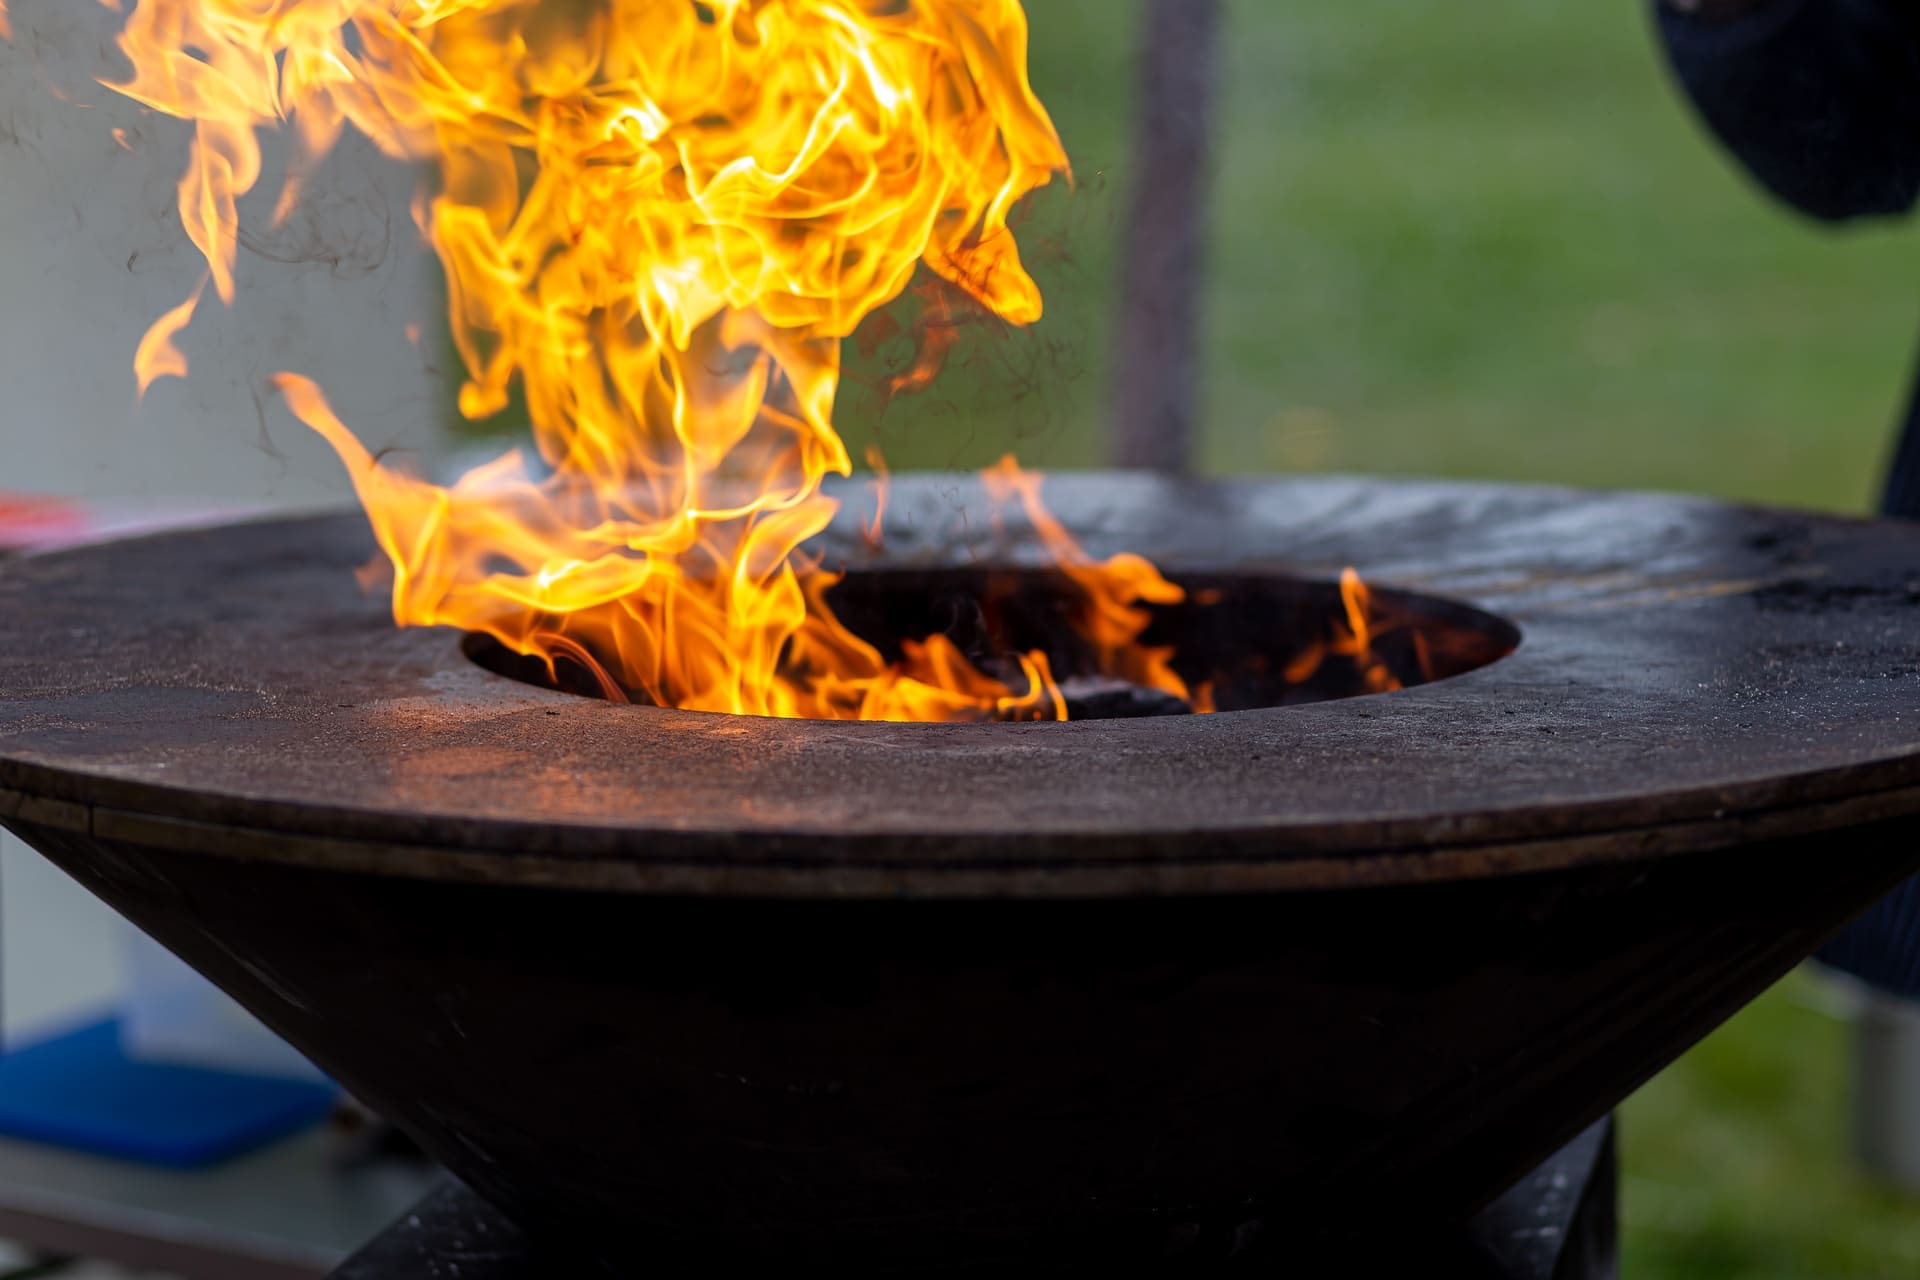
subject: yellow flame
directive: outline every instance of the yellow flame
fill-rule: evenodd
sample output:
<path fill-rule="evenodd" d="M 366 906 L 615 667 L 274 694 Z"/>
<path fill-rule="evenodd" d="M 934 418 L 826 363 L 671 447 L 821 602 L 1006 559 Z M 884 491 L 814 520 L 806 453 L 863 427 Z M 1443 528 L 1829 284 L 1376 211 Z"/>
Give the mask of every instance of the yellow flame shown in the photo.
<path fill-rule="evenodd" d="M 393 157 L 430 161 L 437 173 L 414 216 L 447 270 L 452 341 L 464 367 L 461 412 L 484 419 L 520 397 L 532 422 L 535 454 L 513 451 L 443 487 L 403 474 L 368 453 L 310 380 L 286 373 L 273 379 L 296 415 L 331 444 L 347 468 L 391 568 L 391 608 L 400 625 L 448 625 L 489 634 L 517 653 L 584 666 L 610 695 L 699 710 L 815 718 L 1060 719 L 1067 708 L 1043 654 L 1007 655 L 990 675 L 942 636 L 905 644 L 894 662 L 842 625 L 825 602 L 834 581 L 803 550 L 836 513 L 823 483 L 852 465 L 833 420 L 844 339 L 926 273 L 915 331 L 923 357 L 886 384 L 887 395 L 924 388 L 956 337 L 952 301 L 962 293 L 1013 325 L 1037 321 L 1043 304 L 1010 233 L 1016 205 L 1067 168 L 1059 138 L 1028 80 L 1026 15 L 1016 0 L 137 0 L 118 42 L 133 72 L 116 90 L 195 127 L 190 161 L 177 190 L 182 224 L 209 269 L 196 293 L 153 325 L 135 359 L 141 390 L 188 367 L 175 342 L 209 283 L 223 303 L 234 300 L 240 202 L 262 178 L 261 130 L 288 130 L 295 150 L 272 219 L 288 217 L 317 161 L 352 127 Z M 1154 607 L 1181 602 L 1183 592 L 1137 555 L 1094 562 L 1039 502 L 1039 482 L 1007 460 L 987 476 L 997 498 L 1017 498 L 1082 601 L 1077 622 L 1102 674 L 1168 691 L 1208 710 L 1209 688 L 1188 689 L 1166 649 L 1142 644 Z M 1390 678 L 1370 653 L 1363 591 L 1349 585 L 1350 628 L 1329 647 Z"/>
<path fill-rule="evenodd" d="M 154 382 L 163 377 L 185 377 L 189 370 L 188 362 L 173 341 L 190 324 L 205 287 L 204 281 L 186 301 L 165 313 L 145 334 L 138 346 L 134 362 L 139 396 L 143 398 Z"/>
<path fill-rule="evenodd" d="M 1204 691 L 1195 692 L 1172 668 L 1173 648 L 1142 645 L 1141 638 L 1154 618 L 1148 606 L 1180 604 L 1187 596 L 1183 588 L 1167 580 L 1149 560 L 1126 552 L 1102 562 L 1095 562 L 1041 502 L 1041 476 L 1020 469 L 1010 454 L 985 473 L 989 491 L 1001 500 L 1016 496 L 1057 567 L 1079 588 L 1080 612 L 1074 623 L 1079 634 L 1093 645 L 1096 666 L 1104 674 L 1138 685 L 1171 693 L 1203 712 L 1211 709 Z"/>
<path fill-rule="evenodd" d="M 1026 76 L 1026 20 L 1017 0 L 552 0 L 140 0 L 119 41 L 134 71 L 122 93 L 196 125 L 192 159 L 179 191 L 182 221 L 223 301 L 233 298 L 238 202 L 263 172 L 258 130 L 287 124 L 297 140 L 296 175 L 352 125 L 393 155 L 434 160 L 439 190 L 417 212 L 448 273 L 453 337 L 467 373 L 460 408 L 475 419 L 499 412 L 517 387 L 533 421 L 538 463 L 512 453 L 444 489 L 391 471 L 368 455 L 310 382 L 278 379 L 295 412 L 337 448 L 392 564 L 396 620 L 485 630 L 519 653 L 596 659 L 637 695 L 679 707 L 787 716 L 929 718 L 1062 714 L 1043 661 L 1027 657 L 1016 688 L 974 671 L 948 642 L 929 639 L 892 666 L 836 622 L 821 598 L 830 581 L 799 550 L 834 514 L 821 483 L 851 464 L 832 422 L 842 340 L 925 267 L 1015 324 L 1037 320 L 1043 307 L 1007 225 L 1018 200 L 1066 168 L 1060 143 Z M 156 325 L 142 378 L 180 369 L 170 338 L 191 307 Z"/>

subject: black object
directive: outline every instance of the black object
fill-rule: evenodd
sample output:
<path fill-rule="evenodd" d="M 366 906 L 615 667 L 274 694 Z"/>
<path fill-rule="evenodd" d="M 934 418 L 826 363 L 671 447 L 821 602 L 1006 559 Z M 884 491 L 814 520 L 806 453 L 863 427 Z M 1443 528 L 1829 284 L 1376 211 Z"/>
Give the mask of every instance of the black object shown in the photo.
<path fill-rule="evenodd" d="M 1735 20 L 1695 17 L 1657 6 L 1659 27 L 1676 75 L 1716 136 L 1773 195 L 1812 216 L 1829 220 L 1906 213 L 1920 194 L 1920 18 L 1903 0 L 1764 0 Z"/>
<path fill-rule="evenodd" d="M 475 1194 L 457 1183 L 448 1183 L 425 1198 L 415 1208 L 331 1273 L 327 1280 L 443 1280 L 557 1280 L 592 1280 L 597 1267 L 574 1258 L 563 1261 L 537 1252 L 520 1229 Z"/>
<path fill-rule="evenodd" d="M 1812 216 L 1833 220 L 1909 213 L 1920 193 L 1920 10 L 1902 0 L 1765 0 L 1739 21 L 1716 24 L 1661 10 L 1660 26 L 1676 74 L 1722 142 L 1772 193 Z M 1886 897 L 1821 953 L 1821 960 L 1891 992 L 1920 999 L 1920 880 Z M 1885 476 L 1880 510 L 1888 516 L 1920 520 L 1920 386 L 1915 386 Z"/>
<path fill-rule="evenodd" d="M 1426 1280 L 1613 1280 L 1617 1275 L 1617 1157 L 1613 1121 L 1598 1123 L 1554 1155 L 1467 1224 L 1377 1223 L 1368 1234 L 1335 1241 L 1265 1237 L 1245 1241 L 1237 1269 L 1279 1275 L 1418 1276 Z M 540 1250 L 511 1221 L 465 1187 L 449 1183 L 336 1270 L 328 1280 L 582 1280 L 613 1276 L 593 1263 Z"/>
<path fill-rule="evenodd" d="M 1920 12 L 1902 0 L 1768 0 L 1734 22 L 1703 20 L 1659 8 L 1659 26 L 1676 76 L 1722 144 L 1775 196 L 1810 216 L 1830 221 L 1909 214 L 1920 194 Z M 1890 516 L 1920 520 L 1920 392 L 1915 388 L 1884 481 L 1881 511 Z"/>
<path fill-rule="evenodd" d="M 446 633 L 397 631 L 350 577 L 371 546 L 358 519 L 268 522 L 26 561 L 0 569 L 0 819 L 228 990 L 532 1233 L 620 1265 L 831 1264 L 840 1269 L 1218 1262 L 1255 1237 L 1340 1234 L 1345 1214 L 1458 1220 L 1474 1212 L 1790 967 L 1920 860 L 1920 528 L 1752 510 L 1681 498 L 1332 480 L 1209 484 L 1105 476 L 1050 481 L 1054 508 L 1096 555 L 1135 548 L 1181 576 L 1330 578 L 1349 562 L 1458 634 L 1490 636 L 1502 625 L 1428 597 L 1467 599 L 1519 625 L 1521 647 L 1492 665 L 1398 693 L 1267 710 L 1059 725 L 822 725 L 685 714 L 551 693 L 478 668 Z M 996 545 L 971 481 L 897 480 L 886 565 L 1033 564 L 1031 544 Z"/>
<path fill-rule="evenodd" d="M 1463 1266 L 1462 1277 L 1484 1275 L 1487 1280 L 1614 1280 L 1618 1276 L 1619 1184 L 1618 1139 L 1612 1119 L 1597 1124 L 1545 1162 L 1469 1223 L 1465 1235 L 1484 1264 L 1479 1273 Z M 1419 1270 L 1419 1255 L 1408 1251 L 1406 1275 L 1435 1275 L 1433 1270 Z"/>

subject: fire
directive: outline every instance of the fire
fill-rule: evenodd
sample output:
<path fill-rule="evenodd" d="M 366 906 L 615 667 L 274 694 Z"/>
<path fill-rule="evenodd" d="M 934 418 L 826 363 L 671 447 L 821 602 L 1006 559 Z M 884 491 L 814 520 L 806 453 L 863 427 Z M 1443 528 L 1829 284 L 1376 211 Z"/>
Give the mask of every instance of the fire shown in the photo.
<path fill-rule="evenodd" d="M 921 360 L 892 391 L 924 386 L 953 334 L 942 309 L 957 290 L 1013 325 L 1037 321 L 1043 304 L 1009 227 L 1018 203 L 1068 170 L 1061 142 L 1028 80 L 1026 15 L 1015 0 L 137 0 L 119 40 L 133 76 L 112 88 L 195 127 L 191 158 L 178 190 L 182 226 L 207 263 L 207 282 L 155 324 L 135 357 L 140 388 L 187 371 L 175 342 L 209 284 L 224 303 L 234 300 L 239 202 L 262 177 L 261 129 L 290 130 L 296 157 L 274 217 L 294 209 L 304 176 L 351 126 L 392 156 L 431 162 L 438 179 L 414 215 L 447 271 L 452 338 L 465 368 L 460 411 L 481 420 L 524 398 L 538 456 L 512 451 L 443 488 L 373 458 L 309 380 L 287 372 L 273 379 L 296 415 L 331 444 L 346 466 L 387 559 L 396 622 L 483 631 L 517 653 L 584 665 L 609 693 L 682 708 L 769 716 L 929 720 L 1065 718 L 1066 706 L 1043 654 L 1014 655 L 990 675 L 941 636 L 907 644 L 896 663 L 842 625 L 825 602 L 834 579 L 803 550 L 836 513 L 823 484 L 852 465 L 833 420 L 843 344 L 867 318 L 915 286 L 927 301 Z M 1105 674 L 1206 704 L 1172 669 L 1172 652 L 1139 643 L 1154 606 L 1180 602 L 1183 592 L 1139 556 L 1093 562 L 1039 503 L 1039 482 L 1007 461 L 988 476 L 999 496 L 1018 499 L 1084 602 L 1079 622 Z M 1368 652 L 1364 616 L 1351 627 L 1355 656 Z"/>
<path fill-rule="evenodd" d="M 1389 692 L 1403 686 L 1388 666 L 1375 655 L 1373 646 L 1374 634 L 1370 591 L 1355 570 L 1349 567 L 1341 574 L 1340 587 L 1346 625 L 1345 633 L 1337 633 L 1331 648 L 1331 653 L 1351 660 L 1370 692 Z M 1417 629 L 1413 634 L 1416 647 L 1424 643 Z M 1421 661 L 1424 667 L 1428 661 L 1423 655 Z"/>
<path fill-rule="evenodd" d="M 889 718 L 1059 716 L 1062 704 L 1041 658 L 1024 658 L 1018 688 L 981 674 L 941 640 L 912 646 L 897 666 L 839 625 L 821 601 L 828 580 L 800 550 L 834 515 L 822 482 L 852 467 L 832 420 L 843 340 L 926 268 L 1016 325 L 1037 320 L 1043 306 L 1007 226 L 1017 202 L 1067 168 L 1060 141 L 1026 79 L 1026 19 L 1016 0 L 687 0 L 303 0 L 141 0 L 120 39 L 135 72 L 121 92 L 196 125 L 193 157 L 179 191 L 183 221 L 222 300 L 232 299 L 237 203 L 262 173 L 258 130 L 287 123 L 306 161 L 323 154 L 350 124 L 393 155 L 434 161 L 440 182 L 417 216 L 449 275 L 453 335 L 468 374 L 459 405 L 473 419 L 499 412 L 517 385 L 531 414 L 539 463 L 511 454 L 444 489 L 399 473 L 369 457 L 312 384 L 287 374 L 275 379 L 297 414 L 341 453 L 393 569 L 393 609 L 399 623 L 484 630 L 518 652 L 603 663 L 617 684 L 662 705 L 760 715 Z M 172 341 L 192 304 L 165 318 L 140 352 L 142 384 L 182 367 Z"/>
<path fill-rule="evenodd" d="M 1374 645 L 1380 630 L 1374 615 L 1371 591 L 1351 566 L 1342 571 L 1339 588 L 1343 616 L 1332 624 L 1332 637 L 1308 645 L 1288 661 L 1282 671 L 1287 684 L 1302 684 L 1312 679 L 1331 656 L 1348 660 L 1369 693 L 1391 692 L 1404 686 L 1385 660 L 1376 653 Z M 1431 659 L 1422 635 L 1417 628 L 1412 631 L 1412 641 L 1424 679 L 1432 679 Z"/>
<path fill-rule="evenodd" d="M 140 396 L 144 397 L 154 382 L 163 377 L 186 377 L 189 368 L 187 360 L 174 344 L 174 339 L 191 323 L 205 287 L 204 281 L 186 301 L 165 313 L 145 334 L 137 349 L 134 363 Z"/>
<path fill-rule="evenodd" d="M 1122 554 L 1100 563 L 1094 562 L 1040 500 L 1041 477 L 1021 470 L 1010 455 L 985 474 L 990 492 L 998 498 L 1017 497 L 1057 567 L 1077 586 L 1082 601 L 1076 629 L 1092 645 L 1100 673 L 1137 685 L 1170 693 L 1202 712 L 1213 709 L 1207 689 L 1192 690 L 1172 666 L 1174 649 L 1143 645 L 1140 638 L 1154 620 L 1148 606 L 1180 604 L 1187 596 L 1183 588 L 1167 580 L 1151 562 L 1137 555 Z"/>

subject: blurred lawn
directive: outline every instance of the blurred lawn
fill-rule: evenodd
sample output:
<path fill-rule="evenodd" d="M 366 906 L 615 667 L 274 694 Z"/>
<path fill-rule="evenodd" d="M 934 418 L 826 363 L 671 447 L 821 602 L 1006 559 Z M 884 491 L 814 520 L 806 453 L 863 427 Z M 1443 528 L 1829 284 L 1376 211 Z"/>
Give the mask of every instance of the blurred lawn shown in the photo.
<path fill-rule="evenodd" d="M 1638 0 L 1483 0 L 1466 13 L 1439 0 L 1326 6 L 1231 0 L 1208 310 L 1203 459 L 1210 470 L 1363 470 L 1693 490 L 1747 499 L 1858 509 L 1868 504 L 1920 330 L 1920 245 L 1899 225 L 1831 232 L 1772 206 L 1713 148 L 1669 87 Z M 1050 308 L 1035 331 L 967 342 L 963 367 L 923 398 L 895 403 L 878 422 L 854 385 L 840 416 L 856 447 L 877 431 L 896 466 L 976 465 L 1008 446 L 1038 466 L 1084 465 L 1100 458 L 1130 125 L 1134 0 L 1031 0 L 1033 73 L 1075 160 L 1078 189 L 1045 192 L 1021 236 Z"/>
<path fill-rule="evenodd" d="M 1720 156 L 1673 97 L 1636 0 L 1438 0 L 1296 5 L 1232 2 L 1209 306 L 1204 461 L 1214 471 L 1351 469 L 1690 490 L 1748 499 L 1858 510 L 1867 506 L 1915 347 L 1920 245 L 1898 228 L 1831 234 L 1768 205 Z M 1802 977 L 1775 991 L 1642 1092 L 1626 1110 L 1629 1280 L 1836 1279 L 1912 1275 L 1920 1264 L 1920 1206 L 1863 1187 L 1845 1161 L 1845 1024 L 1814 1007 L 1819 988 Z M 1119 211 L 1125 188 L 1134 0 L 1031 0 L 1034 75 L 1076 159 L 1078 191 L 1050 193 L 1023 232 L 1050 303 L 1036 332 L 971 340 L 954 380 L 878 418 L 853 394 L 842 416 L 857 444 L 877 433 L 895 466 L 977 466 L 1009 446 L 1040 466 L 1086 465 L 1099 459 Z"/>

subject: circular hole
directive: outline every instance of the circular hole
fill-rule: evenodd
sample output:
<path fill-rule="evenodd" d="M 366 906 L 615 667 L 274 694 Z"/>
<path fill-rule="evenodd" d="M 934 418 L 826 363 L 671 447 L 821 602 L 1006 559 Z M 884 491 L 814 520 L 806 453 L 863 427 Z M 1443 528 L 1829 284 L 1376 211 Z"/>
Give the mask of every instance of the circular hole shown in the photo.
<path fill-rule="evenodd" d="M 1191 687 L 1207 689 L 1213 709 L 1221 712 L 1300 704 L 1373 694 L 1450 678 L 1500 660 L 1518 647 L 1521 633 L 1505 619 L 1447 599 L 1390 589 L 1367 588 L 1365 646 L 1357 645 L 1341 583 L 1248 573 L 1187 573 L 1177 577 L 1187 596 L 1181 604 L 1153 607 L 1153 620 L 1140 643 L 1174 650 L 1172 666 Z M 899 658 L 902 641 L 943 634 L 983 671 L 1009 671 L 1014 655 L 1042 651 L 1060 685 L 1071 720 L 1185 713 L 1194 709 L 1167 695 L 1102 678 L 1097 656 L 1074 625 L 1081 599 L 1061 575 L 1043 569 L 900 569 L 851 571 L 827 596 L 840 621 L 890 659 Z M 603 697 L 601 677 L 584 664 L 559 655 L 553 663 L 515 653 L 490 637 L 474 634 L 462 646 L 470 659 L 501 676 L 582 696 Z"/>

